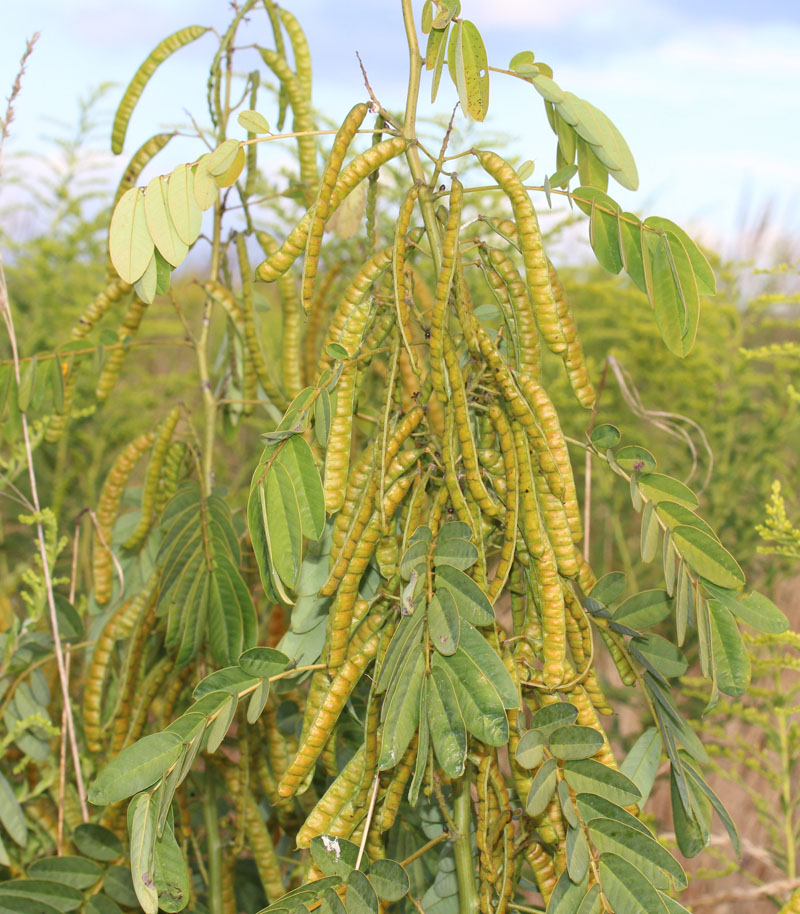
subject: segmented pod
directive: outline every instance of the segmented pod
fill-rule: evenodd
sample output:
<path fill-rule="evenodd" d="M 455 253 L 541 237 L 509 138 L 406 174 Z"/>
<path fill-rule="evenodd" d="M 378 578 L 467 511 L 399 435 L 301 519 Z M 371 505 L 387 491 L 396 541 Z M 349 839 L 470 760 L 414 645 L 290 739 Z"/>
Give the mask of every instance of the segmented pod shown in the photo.
<path fill-rule="evenodd" d="M 108 398 L 113 389 L 121 371 L 127 353 L 129 341 L 137 332 L 148 304 L 137 297 L 133 299 L 129 306 L 119 331 L 119 344 L 110 353 L 98 379 L 95 392 L 97 399 L 102 401 Z"/>
<path fill-rule="evenodd" d="M 513 210 L 517 231 L 517 237 L 525 268 L 526 280 L 540 332 L 552 352 L 559 354 L 566 350 L 567 344 L 558 317 L 556 305 L 550 283 L 547 259 L 544 251 L 537 217 L 529 196 L 517 174 L 510 164 L 495 153 L 489 151 L 473 150 L 484 170 L 494 178 L 507 195 Z"/>
<path fill-rule="evenodd" d="M 297 833 L 296 841 L 297 847 L 304 848 L 309 846 L 312 838 L 318 834 L 330 834 L 330 826 L 334 819 L 352 800 L 358 791 L 364 769 L 365 748 L 363 744 L 355 753 L 317 803 Z"/>
<path fill-rule="evenodd" d="M 151 431 L 141 435 L 118 456 L 107 476 L 100 493 L 96 514 L 98 529 L 93 546 L 93 560 L 94 597 L 97 603 L 103 605 L 111 598 L 113 571 L 110 551 L 113 526 L 127 479 L 140 458 L 153 444 L 155 436 Z"/>
<path fill-rule="evenodd" d="M 448 214 L 442 246 L 441 264 L 434 296 L 434 306 L 431 315 L 430 340 L 429 346 L 431 378 L 434 390 L 442 402 L 447 403 L 448 397 L 444 375 L 444 338 L 447 331 L 447 320 L 451 290 L 456 272 L 456 258 L 460 256 L 458 241 L 463 203 L 463 186 L 457 177 L 453 177 L 448 202 Z"/>
<path fill-rule="evenodd" d="M 504 521 L 504 537 L 493 579 L 487 593 L 489 601 L 494 604 L 503 591 L 510 574 L 515 554 L 517 533 L 519 503 L 517 455 L 512 429 L 502 409 L 496 404 L 492 404 L 489 409 L 488 416 L 495 430 L 501 453 L 501 457 L 506 483 L 506 490 L 503 496 L 506 509 Z"/>
<path fill-rule="evenodd" d="M 75 340 L 85 338 L 91 331 L 99 320 L 107 313 L 111 306 L 132 290 L 132 285 L 120 279 L 116 278 L 110 282 L 102 292 L 98 294 L 78 319 L 71 332 L 71 338 Z"/>
<path fill-rule="evenodd" d="M 380 812 L 376 819 L 378 833 L 382 834 L 391 829 L 396 819 L 403 796 L 414 769 L 418 745 L 418 734 L 415 733 L 406 751 L 394 769 L 390 779 L 383 794 Z"/>
<path fill-rule="evenodd" d="M 596 398 L 596 392 L 590 379 L 581 343 L 578 337 L 577 330 L 563 285 L 552 263 L 548 260 L 549 275 L 557 310 L 558 317 L 567 343 L 567 350 L 562 354 L 569 381 L 576 398 L 581 405 L 588 409 L 594 406 Z"/>
<path fill-rule="evenodd" d="M 190 26 L 177 31 L 158 44 L 139 68 L 126 89 L 116 112 L 112 128 L 111 149 L 116 154 L 121 153 L 129 121 L 135 106 L 147 83 L 158 67 L 171 54 L 205 34 L 210 29 L 200 26 Z"/>
<path fill-rule="evenodd" d="M 173 441 L 169 446 L 164 460 L 162 472 L 158 482 L 155 503 L 155 517 L 160 518 L 168 501 L 172 498 L 176 491 L 181 478 L 185 458 L 188 452 L 186 444 L 181 441 Z"/>
<path fill-rule="evenodd" d="M 154 518 L 159 483 L 170 442 L 180 416 L 180 409 L 176 405 L 158 429 L 151 453 L 142 494 L 141 509 L 141 516 L 136 528 L 133 533 L 123 545 L 125 549 L 134 550 L 142 544 L 150 529 Z"/>
<path fill-rule="evenodd" d="M 336 412 L 332 418 L 326 451 L 323 486 L 326 512 L 333 513 L 337 511 L 343 506 L 352 444 L 352 435 L 355 393 L 358 365 L 355 361 L 347 361 L 343 366 L 336 388 Z"/>
<path fill-rule="evenodd" d="M 538 379 L 540 371 L 540 363 L 539 338 L 536 326 L 535 317 L 528 290 L 511 258 L 498 249 L 488 248 L 488 260 L 501 279 L 507 292 L 514 316 L 520 356 L 518 370 Z"/>

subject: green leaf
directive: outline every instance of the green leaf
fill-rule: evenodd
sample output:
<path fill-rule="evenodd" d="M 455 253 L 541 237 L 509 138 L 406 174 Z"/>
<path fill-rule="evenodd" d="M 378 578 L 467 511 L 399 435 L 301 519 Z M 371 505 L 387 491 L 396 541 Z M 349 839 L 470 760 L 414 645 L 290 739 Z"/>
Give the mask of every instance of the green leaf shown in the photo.
<path fill-rule="evenodd" d="M 156 176 L 148 183 L 144 198 L 144 209 L 148 230 L 155 246 L 163 257 L 171 266 L 176 267 L 182 263 L 188 252 L 188 244 L 184 242 L 178 233 L 171 217 L 168 201 L 168 183 L 160 176 Z"/>
<path fill-rule="evenodd" d="M 360 870 L 354 870 L 347 878 L 345 897 L 345 906 L 348 914 L 379 914 L 379 904 L 376 892 L 369 880 Z"/>
<path fill-rule="evenodd" d="M 673 541 L 676 548 L 695 572 L 712 583 L 728 589 L 737 589 L 745 583 L 745 576 L 737 562 L 719 542 L 695 527 L 685 526 L 676 526 L 673 531 Z"/>
<path fill-rule="evenodd" d="M 567 702 L 559 701 L 541 708 L 533 713 L 530 726 L 532 730 L 539 731 L 544 741 L 548 741 L 552 733 L 559 728 L 573 724 L 577 719 L 578 711 L 575 706 Z"/>
<path fill-rule="evenodd" d="M 358 858 L 359 846 L 345 839 L 327 835 L 312 837 L 310 844 L 311 857 L 318 868 L 326 876 L 336 876 L 343 880 L 347 878 L 356 868 L 356 862 Z"/>
<path fill-rule="evenodd" d="M 699 292 L 703 294 L 713 295 L 716 291 L 716 280 L 712 269 L 705 256 L 688 234 L 679 226 L 670 220 L 660 217 L 648 217 L 644 222 L 648 227 L 665 231 L 676 237 L 681 243 L 687 254 L 695 277 Z"/>
<path fill-rule="evenodd" d="M 693 763 L 685 754 L 681 752 L 681 759 L 690 784 L 700 795 L 706 799 L 717 813 L 725 827 L 737 856 L 741 856 L 741 844 L 736 826 L 722 802 L 710 787 L 699 770 L 695 767 Z"/>
<path fill-rule="evenodd" d="M 640 539 L 640 548 L 642 559 L 645 563 L 649 563 L 654 559 L 658 549 L 659 534 L 660 529 L 653 502 L 647 502 L 642 513 L 642 519 Z"/>
<path fill-rule="evenodd" d="M 702 580 L 703 587 L 715 598 L 740 619 L 757 630 L 771 634 L 780 634 L 788 630 L 789 626 L 788 620 L 782 611 L 771 601 L 760 593 L 754 591 L 749 595 L 742 597 L 734 591 L 716 585 L 706 580 Z"/>
<path fill-rule="evenodd" d="M 95 894 L 88 899 L 86 903 L 86 914 L 123 914 L 116 902 L 106 895 L 102 894 Z M 41 914 L 48 914 L 48 911 L 42 911 Z"/>
<path fill-rule="evenodd" d="M 610 448 L 616 447 L 621 439 L 621 434 L 619 430 L 616 426 L 609 424 L 600 424 L 591 432 L 590 439 L 593 445 L 600 451 L 604 451 Z"/>
<path fill-rule="evenodd" d="M 191 246 L 198 238 L 201 230 L 202 218 L 202 213 L 194 193 L 194 176 L 187 165 L 181 164 L 174 169 L 169 178 L 167 186 L 167 202 L 170 216 L 176 232 L 181 241 L 187 246 Z"/>
<path fill-rule="evenodd" d="M 526 811 L 530 817 L 535 817 L 541 815 L 547 807 L 556 789 L 557 781 L 557 761 L 551 757 L 543 763 L 534 777 L 526 801 Z"/>
<path fill-rule="evenodd" d="M 626 584 L 625 574 L 618 572 L 610 572 L 598 580 L 591 590 L 589 595 L 591 599 L 607 607 L 612 605 L 617 602 L 624 592 Z"/>
<path fill-rule="evenodd" d="M 245 651 L 238 659 L 238 664 L 247 675 L 268 679 L 284 671 L 289 663 L 289 658 L 282 652 L 272 648 L 258 646 Z"/>
<path fill-rule="evenodd" d="M 64 913 L 76 910 L 83 901 L 83 895 L 73 887 L 62 883 L 36 879 L 14 879 L 0 882 L 0 910 L 17 911 L 28 911 L 32 914 L 40 914 L 53 909 Z M 28 908 L 22 907 L 27 900 L 34 903 Z"/>
<path fill-rule="evenodd" d="M 426 676 L 426 693 L 428 724 L 435 754 L 441 768 L 451 778 L 460 777 L 464 771 L 467 749 L 467 734 L 465 725 L 450 678 L 442 668 L 434 666 L 430 676 Z"/>
<path fill-rule="evenodd" d="M 470 117 L 479 122 L 484 120 L 488 111 L 489 99 L 489 77 L 487 56 L 484 44 L 477 27 L 469 20 L 461 19 L 454 26 L 456 36 L 455 49 L 456 58 L 455 65 L 456 77 L 454 81 L 456 85 L 463 110 Z"/>
<path fill-rule="evenodd" d="M 621 806 L 637 803 L 641 800 L 641 794 L 635 784 L 622 773 L 614 770 L 593 759 L 584 759 L 564 762 L 563 771 L 567 782 L 576 793 L 593 793 Z"/>
<path fill-rule="evenodd" d="M 205 154 L 199 161 L 194 170 L 193 191 L 196 203 L 202 211 L 210 209 L 216 202 L 219 196 L 219 188 L 208 168 L 208 160 L 211 154 Z"/>
<path fill-rule="evenodd" d="M 644 802 L 649 796 L 656 778 L 661 757 L 661 740 L 658 731 L 655 727 L 650 727 L 639 736 L 620 766 L 620 770 L 634 783 L 641 793 Z"/>
<path fill-rule="evenodd" d="M 325 512 L 322 482 L 309 445 L 302 436 L 298 435 L 288 439 L 276 459 L 287 471 L 294 485 L 301 517 L 303 534 L 312 540 L 318 540 L 322 535 L 325 524 Z"/>
<path fill-rule="evenodd" d="M 588 874 L 590 855 L 589 845 L 582 827 L 567 826 L 566 849 L 567 871 L 571 880 L 575 883 L 581 883 Z"/>
<path fill-rule="evenodd" d="M 103 887 L 105 892 L 116 902 L 124 907 L 135 907 L 137 903 L 131 879 L 130 871 L 127 867 L 119 866 L 114 866 L 109 868 L 105 875 Z"/>
<path fill-rule="evenodd" d="M 216 713 L 217 715 L 209 727 L 206 746 L 206 750 L 209 754 L 213 754 L 221 744 L 225 737 L 232 722 L 236 712 L 238 704 L 238 698 L 234 695 L 230 695 L 227 700 Z"/>
<path fill-rule="evenodd" d="M 447 49 L 449 44 L 448 37 L 450 27 L 449 23 L 444 29 L 432 29 L 429 34 L 426 49 L 425 61 L 427 70 L 433 70 L 431 89 L 431 103 L 435 102 L 446 57 Z"/>
<path fill-rule="evenodd" d="M 680 890 L 687 886 L 686 876 L 682 868 L 672 855 L 651 836 L 645 834 L 640 830 L 609 818 L 594 818 L 589 826 L 592 842 L 601 854 L 608 852 L 618 855 L 634 866 L 657 888 L 665 891 L 670 888 L 669 877 L 674 880 L 676 887 Z"/>
<path fill-rule="evenodd" d="M 703 520 L 682 504 L 667 500 L 660 502 L 657 506 L 657 513 L 662 520 L 671 530 L 680 525 L 694 526 L 714 539 L 718 539 L 712 528 Z"/>
<path fill-rule="evenodd" d="M 424 606 L 424 594 L 420 599 L 417 607 L 412 615 L 403 617 L 397 627 L 387 650 L 386 655 L 381 666 L 376 685 L 376 690 L 379 694 L 385 691 L 395 679 L 412 649 L 421 642 L 423 631 L 423 625 L 426 615 L 421 607 Z"/>
<path fill-rule="evenodd" d="M 684 674 L 688 666 L 688 662 L 681 651 L 669 641 L 656 634 L 649 633 L 632 639 L 630 646 L 639 659 L 643 658 L 665 678 L 674 678 Z"/>
<path fill-rule="evenodd" d="M 153 785 L 175 763 L 182 753 L 182 740 L 176 733 L 162 732 L 148 735 L 127 747 L 101 770 L 89 790 L 88 799 L 94 805 L 106 805 L 129 797 Z"/>
<path fill-rule="evenodd" d="M 519 696 L 515 685 L 502 660 L 483 636 L 468 621 L 463 621 L 461 627 L 461 635 L 458 654 L 451 662 L 451 666 L 462 668 L 465 676 L 473 674 L 467 672 L 471 668 L 460 663 L 462 653 L 486 675 L 499 695 L 505 708 L 511 709 L 519 707 Z"/>
<path fill-rule="evenodd" d="M 72 834 L 72 839 L 76 848 L 81 854 L 104 862 L 108 862 L 121 856 L 123 850 L 122 843 L 116 834 L 108 828 L 97 824 L 83 823 L 76 827 Z"/>
<path fill-rule="evenodd" d="M 649 473 L 655 469 L 656 465 L 656 461 L 652 454 L 646 449 L 640 446 L 630 445 L 622 448 L 615 453 L 615 458 L 620 467 L 629 472 L 638 471 L 645 473 Z"/>
<path fill-rule="evenodd" d="M 579 179 L 581 185 L 596 188 L 603 192 L 607 192 L 609 171 L 597 156 L 593 147 L 580 136 L 577 136 L 577 148 Z"/>
<path fill-rule="evenodd" d="M 617 128 L 605 114 L 585 100 L 581 100 L 579 130 L 592 145 L 593 151 L 600 161 L 619 184 L 630 190 L 636 190 L 638 186 L 638 173 L 633 156 L 626 142 Z"/>
<path fill-rule="evenodd" d="M 665 501 L 670 502 L 675 502 L 687 508 L 692 509 L 698 507 L 699 502 L 695 495 L 689 488 L 679 481 L 666 475 L 654 473 L 646 473 L 639 478 L 640 489 L 645 498 L 657 504 Z"/>
<path fill-rule="evenodd" d="M 182 852 L 175 838 L 172 827 L 167 827 L 160 838 L 156 840 L 155 848 L 153 880 L 158 896 L 160 909 L 168 914 L 176 914 L 187 906 L 190 897 L 191 887 L 190 874 Z"/>
<path fill-rule="evenodd" d="M 586 895 L 588 880 L 586 876 L 577 884 L 570 879 L 569 873 L 565 870 L 558 879 L 547 906 L 547 914 L 577 914 Z"/>
<path fill-rule="evenodd" d="M 596 795 L 586 793 L 578 795 L 576 800 L 579 812 L 586 823 L 591 827 L 591 823 L 596 819 L 612 819 L 641 832 L 650 838 L 654 837 L 645 824 L 622 807 Z"/>
<path fill-rule="evenodd" d="M 103 869 L 94 861 L 84 857 L 67 855 L 59 857 L 48 857 L 34 861 L 28 868 L 28 875 L 33 878 L 59 882 L 80 890 L 93 886 L 103 876 Z"/>
<path fill-rule="evenodd" d="M 233 139 L 228 139 L 223 142 L 206 157 L 206 166 L 209 172 L 213 176 L 218 176 L 224 174 L 234 161 L 240 148 L 240 141 Z"/>
<path fill-rule="evenodd" d="M 438 666 L 448 674 L 455 691 L 456 697 L 468 731 L 486 744 L 494 746 L 504 745 L 508 739 L 508 723 L 502 699 L 488 677 L 459 649 L 452 657 L 444 657 L 438 654 L 433 655 L 432 664 L 434 668 Z"/>
<path fill-rule="evenodd" d="M 671 612 L 671 601 L 666 592 L 661 590 L 650 590 L 633 595 L 623 602 L 615 611 L 613 615 L 614 621 L 636 630 L 652 627 L 667 618 Z"/>
<path fill-rule="evenodd" d="M 156 833 L 156 810 L 151 795 L 145 792 L 137 795 L 131 803 L 128 812 L 128 818 L 130 834 L 130 852 L 131 874 L 134 890 L 140 905 L 145 914 L 157 914 L 159 905 L 158 893 L 153 880 Z"/>
<path fill-rule="evenodd" d="M 549 743 L 550 750 L 555 757 L 563 760 L 588 758 L 600 750 L 604 744 L 603 735 L 593 728 L 574 724 L 556 729 L 550 736 Z"/>
<path fill-rule="evenodd" d="M 627 861 L 613 853 L 606 853 L 601 855 L 599 864 L 600 882 L 604 893 L 616 914 L 665 914 L 665 908 L 656 890 L 643 874 L 634 866 Z"/>
<path fill-rule="evenodd" d="M 256 684 L 258 677 L 250 675 L 238 666 L 230 666 L 213 672 L 202 679 L 193 690 L 192 697 L 197 700 L 208 694 L 217 691 L 224 691 L 230 694 L 238 695 L 239 691 Z"/>
<path fill-rule="evenodd" d="M 270 694 L 270 684 L 268 680 L 262 680 L 259 685 L 251 695 L 248 704 L 246 715 L 248 723 L 253 724 L 257 721 L 262 714 Z"/>
<path fill-rule="evenodd" d="M 453 18 L 459 15 L 461 11 L 461 5 L 460 0 L 436 0 L 437 8 L 437 12 L 435 16 L 432 20 L 432 27 L 438 29 L 443 28 L 449 24 Z"/>
<path fill-rule="evenodd" d="M 552 79 L 545 75 L 540 75 L 532 78 L 531 81 L 534 87 L 545 100 L 554 104 L 558 104 L 564 101 L 566 94 Z"/>
<path fill-rule="evenodd" d="M 689 816 L 681 799 L 675 768 L 673 765 L 670 772 L 671 788 L 671 800 L 673 824 L 679 849 L 684 856 L 690 858 L 695 856 L 707 846 L 710 837 L 711 805 L 709 801 L 690 780 L 687 785 L 691 795 L 690 804 L 694 815 Z"/>
<path fill-rule="evenodd" d="M 619 273 L 623 266 L 617 214 L 622 210 L 611 198 L 603 199 L 600 191 L 596 191 L 591 205 L 590 218 L 590 243 L 598 261 L 605 269 L 614 274 Z M 581 187 L 577 192 L 585 190 Z M 611 209 L 612 213 L 606 212 Z"/>
<path fill-rule="evenodd" d="M 378 897 L 383 901 L 391 902 L 400 901 L 409 892 L 410 882 L 405 868 L 395 861 L 387 859 L 373 861 L 370 867 L 368 877 Z"/>
<path fill-rule="evenodd" d="M 316 440 L 320 447 L 326 448 L 330 429 L 332 416 L 331 399 L 330 394 L 324 387 L 315 401 L 314 420 L 314 429 Z"/>
<path fill-rule="evenodd" d="M 267 134 L 271 133 L 269 124 L 262 114 L 252 109 L 242 111 L 238 114 L 237 119 L 238 123 L 249 133 L 258 135 L 263 134 Z"/>
<path fill-rule="evenodd" d="M 23 848 L 27 843 L 28 833 L 25 816 L 13 790 L 4 775 L 0 771 L 0 821 L 14 842 Z"/>
<path fill-rule="evenodd" d="M 460 618 L 453 601 L 445 600 L 443 604 L 435 593 L 428 607 L 428 626 L 430 638 L 435 649 L 444 655 L 452 655 L 458 647 L 460 635 Z"/>
<path fill-rule="evenodd" d="M 116 207 L 112 216 L 109 232 L 109 253 L 113 266 L 124 281 L 134 284 L 144 273 L 153 257 L 154 245 L 148 229 L 145 213 L 144 191 L 136 186 L 125 192 Z"/>
<path fill-rule="evenodd" d="M 600 896 L 601 892 L 601 888 L 599 884 L 595 884 L 590 888 L 575 914 L 601 914 L 604 909 L 602 900 Z"/>
<path fill-rule="evenodd" d="M 664 234 L 648 241 L 646 255 L 649 259 L 651 282 L 648 282 L 648 295 L 655 311 L 656 323 L 667 348 L 680 357 L 685 357 L 693 346 L 696 334 L 699 314 L 699 298 L 696 280 L 687 253 L 675 235 Z"/>
<path fill-rule="evenodd" d="M 287 470 L 282 464 L 274 462 L 267 473 L 265 489 L 266 507 L 266 523 L 272 564 L 282 581 L 290 588 L 294 588 L 298 578 L 302 553 L 302 525 L 300 511 L 295 486 Z"/>
<path fill-rule="evenodd" d="M 154 300 L 158 285 L 158 269 L 155 251 L 143 274 L 134 284 L 134 290 L 137 296 L 146 303 L 151 304 Z"/>
<path fill-rule="evenodd" d="M 745 693 L 749 687 L 751 675 L 750 658 L 737 625 L 731 612 L 719 602 L 711 600 L 708 605 L 710 616 L 713 656 L 717 683 L 721 691 L 728 695 L 736 697 Z"/>
<path fill-rule="evenodd" d="M 557 790 L 559 802 L 564 820 L 573 828 L 578 828 L 580 824 L 574 801 L 572 799 L 568 785 L 565 780 L 559 780 Z"/>
<path fill-rule="evenodd" d="M 543 758 L 544 748 L 546 741 L 541 731 L 537 730 L 528 730 L 520 738 L 515 754 L 515 758 L 518 764 L 522 767 L 529 770 L 536 768 L 540 765 Z"/>
<path fill-rule="evenodd" d="M 495 618 L 493 608 L 486 595 L 474 581 L 460 570 L 448 564 L 438 565 L 436 570 L 435 583 L 438 590 L 442 585 L 448 589 L 456 603 L 459 612 L 463 619 L 479 627 L 492 624 Z"/>
<path fill-rule="evenodd" d="M 398 685 L 388 697 L 382 708 L 383 726 L 380 756 L 378 760 L 378 771 L 394 767 L 401 759 L 416 731 L 419 719 L 420 696 L 426 664 L 424 651 L 418 646 L 410 651 L 398 673 Z"/>
<path fill-rule="evenodd" d="M 450 538 L 438 541 L 434 553 L 433 561 L 435 566 L 446 564 L 450 565 L 458 569 L 465 570 L 471 567 L 478 560 L 478 551 L 474 544 L 467 539 L 457 538 Z"/>
<path fill-rule="evenodd" d="M 631 212 L 621 212 L 619 221 L 620 244 L 625 271 L 640 290 L 646 293 L 646 285 L 642 249 L 642 237 L 641 221 Z"/>

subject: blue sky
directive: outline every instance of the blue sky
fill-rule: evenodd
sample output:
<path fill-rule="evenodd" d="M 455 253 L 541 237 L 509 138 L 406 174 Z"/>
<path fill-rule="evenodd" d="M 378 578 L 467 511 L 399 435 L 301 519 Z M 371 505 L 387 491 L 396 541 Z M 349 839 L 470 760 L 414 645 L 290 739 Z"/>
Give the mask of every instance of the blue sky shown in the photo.
<path fill-rule="evenodd" d="M 633 195 L 613 185 L 612 193 L 627 209 L 670 217 L 731 252 L 739 230 L 744 199 L 752 218 L 767 204 L 773 205 L 775 227 L 797 239 L 800 234 L 800 4 L 791 0 L 693 0 L 491 0 L 463 0 L 463 13 L 482 29 L 492 64 L 505 67 L 514 51 L 529 49 L 552 66 L 558 83 L 604 110 L 626 136 L 639 166 L 642 190 Z M 76 99 L 104 80 L 120 84 L 109 94 L 108 114 L 138 65 L 161 37 L 186 24 L 199 23 L 224 28 L 229 12 L 225 0 L 129 0 L 30 0 L 26 3 L 0 3 L 0 93 L 7 94 L 25 38 L 38 29 L 43 35 L 30 65 L 8 151 L 42 148 L 49 118 L 75 119 Z M 405 93 L 406 60 L 397 0 L 285 0 L 306 28 L 315 59 L 316 106 L 335 121 L 365 95 L 354 51 L 361 51 L 376 93 L 386 107 L 401 109 Z M 214 42 L 208 36 L 168 61 L 146 92 L 131 124 L 126 152 L 163 125 L 181 121 L 186 107 L 203 120 L 205 64 Z M 496 76 L 492 85 L 490 130 L 503 128 L 514 136 L 514 151 L 537 162 L 536 178 L 554 169 L 554 145 L 539 99 L 529 87 Z M 438 111 L 445 112 L 453 96 L 443 91 Z M 164 171 L 181 160 L 176 148 L 175 161 L 161 160 Z M 270 41 L 267 29 L 252 40 Z"/>

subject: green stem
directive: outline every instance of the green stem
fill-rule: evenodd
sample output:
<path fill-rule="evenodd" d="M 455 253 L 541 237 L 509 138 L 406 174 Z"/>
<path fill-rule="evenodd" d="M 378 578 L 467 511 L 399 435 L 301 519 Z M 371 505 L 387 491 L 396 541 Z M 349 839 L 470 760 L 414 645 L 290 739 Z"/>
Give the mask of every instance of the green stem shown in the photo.
<path fill-rule="evenodd" d="M 471 766 L 467 763 L 463 776 L 454 783 L 454 819 L 458 832 L 453 844 L 459 899 L 459 914 L 475 914 L 479 909 L 479 899 L 476 891 L 471 836 L 471 796 L 470 792 Z"/>
<path fill-rule="evenodd" d="M 213 774 L 209 771 L 206 776 L 206 781 L 203 802 L 203 812 L 206 831 L 206 846 L 208 861 L 208 894 L 207 898 L 210 914 L 224 914 L 222 875 L 222 847 L 219 830 L 219 817 L 217 808 L 216 785 Z"/>
<path fill-rule="evenodd" d="M 411 0 L 401 0 L 403 16 L 409 52 L 409 70 L 407 100 L 403 123 L 403 136 L 412 141 L 406 153 L 407 162 L 414 180 L 427 186 L 426 177 L 422 166 L 416 141 L 416 115 L 423 59 L 420 53 Z M 441 242 L 439 229 L 432 200 L 430 194 L 420 193 L 419 202 L 425 228 L 430 243 L 435 273 L 439 273 L 441 266 Z"/>

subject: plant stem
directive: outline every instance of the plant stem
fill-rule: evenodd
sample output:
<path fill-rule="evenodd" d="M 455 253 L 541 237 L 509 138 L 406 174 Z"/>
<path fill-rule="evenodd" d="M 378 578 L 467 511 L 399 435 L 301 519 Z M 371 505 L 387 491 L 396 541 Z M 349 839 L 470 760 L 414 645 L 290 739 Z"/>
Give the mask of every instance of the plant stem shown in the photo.
<path fill-rule="evenodd" d="M 416 122 L 416 112 L 419 94 L 422 63 L 414 20 L 411 0 L 401 0 L 403 16 L 409 51 L 409 71 L 407 100 L 403 123 L 403 136 L 412 141 L 416 140 L 415 126 Z M 419 202 L 425 228 L 430 243 L 435 273 L 439 273 L 441 265 L 441 250 L 440 235 L 432 200 L 428 194 L 420 193 Z M 423 170 L 417 144 L 413 141 L 406 152 L 407 161 L 414 180 L 426 184 L 425 174 Z"/>
<path fill-rule="evenodd" d="M 471 765 L 467 763 L 463 776 L 454 783 L 454 820 L 458 830 L 453 846 L 459 897 L 459 914 L 474 914 L 480 908 L 475 883 L 471 836 L 471 796 L 470 792 L 471 774 Z"/>
<path fill-rule="evenodd" d="M 222 848 L 219 830 L 216 785 L 213 773 L 207 770 L 205 781 L 205 787 L 203 801 L 203 812 L 206 831 L 206 846 L 208 858 L 208 893 L 207 897 L 210 914 L 224 914 L 222 878 Z"/>

